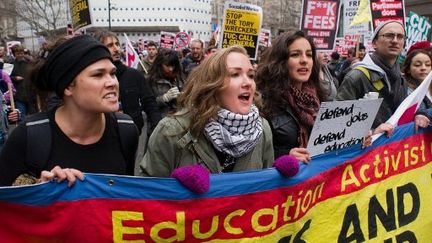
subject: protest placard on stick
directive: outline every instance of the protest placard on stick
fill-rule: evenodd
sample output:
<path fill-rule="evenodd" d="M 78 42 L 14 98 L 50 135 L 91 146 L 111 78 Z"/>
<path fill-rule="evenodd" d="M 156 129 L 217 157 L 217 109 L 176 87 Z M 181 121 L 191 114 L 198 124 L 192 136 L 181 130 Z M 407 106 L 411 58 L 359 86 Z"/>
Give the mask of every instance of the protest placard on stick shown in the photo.
<path fill-rule="evenodd" d="M 382 97 L 381 99 L 371 99 L 351 100 L 343 101 L 323 102 L 320 107 L 315 123 L 310 136 L 307 148 L 312 156 L 336 150 L 339 150 L 363 142 L 363 138 L 368 134 L 382 101 Z"/>
<path fill-rule="evenodd" d="M 235 45 L 243 46 L 247 51 L 250 58 L 254 60 L 256 59 L 258 50 L 262 19 L 262 8 L 256 5 L 233 2 L 226 2 L 225 5 L 224 16 L 222 28 L 222 32 L 219 45 L 223 48 Z"/>

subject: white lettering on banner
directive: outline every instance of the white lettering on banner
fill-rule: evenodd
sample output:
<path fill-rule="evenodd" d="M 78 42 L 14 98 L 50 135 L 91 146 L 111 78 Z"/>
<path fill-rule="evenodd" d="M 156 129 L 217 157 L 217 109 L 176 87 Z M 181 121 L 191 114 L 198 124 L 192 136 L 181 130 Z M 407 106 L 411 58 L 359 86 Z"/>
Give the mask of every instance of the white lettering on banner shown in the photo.
<path fill-rule="evenodd" d="M 334 0 L 320 1 L 306 0 L 302 6 L 302 16 L 300 25 L 300 29 L 305 32 L 309 36 L 313 37 L 313 40 L 318 50 L 330 50 L 334 49 L 334 43 L 336 34 L 338 31 L 338 17 L 339 9 L 342 4 Z"/>
<path fill-rule="evenodd" d="M 306 13 L 309 14 L 311 14 L 311 11 L 315 9 L 316 8 L 315 5 L 315 1 L 309 1 L 307 7 Z"/>
<path fill-rule="evenodd" d="M 403 9 L 402 2 L 394 3 L 388 3 L 382 2 L 384 3 L 372 3 L 372 10 L 375 11 L 380 11 L 388 9 L 397 10 Z"/>
<path fill-rule="evenodd" d="M 310 1 L 307 4 L 306 14 L 304 17 L 304 29 L 312 29 L 331 30 L 335 29 L 336 25 L 337 17 L 335 12 L 337 5 L 335 2 Z"/>
<path fill-rule="evenodd" d="M 334 3 L 327 3 L 327 6 L 326 15 L 331 16 L 335 16 L 335 14 L 334 10 L 336 6 L 336 3 L 332 2 Z"/>
<path fill-rule="evenodd" d="M 417 28 L 418 30 L 422 32 L 427 33 L 431 27 L 431 25 L 427 20 L 427 19 L 423 17 L 421 19 L 419 15 L 411 15 L 409 19 L 410 24 L 413 28 Z"/>
<path fill-rule="evenodd" d="M 307 15 L 305 18 L 305 28 L 316 29 L 320 29 L 331 30 L 335 28 L 335 25 L 336 17 L 332 16 L 333 17 L 325 16 L 317 16 Z"/>

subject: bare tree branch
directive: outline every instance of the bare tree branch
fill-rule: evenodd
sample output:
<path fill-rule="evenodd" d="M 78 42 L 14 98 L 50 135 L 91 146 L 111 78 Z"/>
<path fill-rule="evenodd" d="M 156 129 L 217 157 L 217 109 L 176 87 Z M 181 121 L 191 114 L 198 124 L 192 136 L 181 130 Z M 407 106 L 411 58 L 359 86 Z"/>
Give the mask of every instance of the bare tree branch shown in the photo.
<path fill-rule="evenodd" d="M 18 0 L 16 2 L 16 6 L 15 10 L 17 18 L 29 25 L 31 29 L 39 33 L 43 33 L 47 38 L 51 38 L 56 35 L 56 31 L 62 21 L 66 16 L 62 12 L 66 6 L 62 0 Z"/>

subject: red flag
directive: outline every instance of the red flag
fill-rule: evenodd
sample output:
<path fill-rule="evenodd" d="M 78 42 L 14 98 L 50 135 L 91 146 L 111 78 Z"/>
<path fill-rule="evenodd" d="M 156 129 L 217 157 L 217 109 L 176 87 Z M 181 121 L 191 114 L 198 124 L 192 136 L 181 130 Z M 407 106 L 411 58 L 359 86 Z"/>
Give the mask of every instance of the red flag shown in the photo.
<path fill-rule="evenodd" d="M 128 67 L 131 67 L 136 69 L 138 66 L 140 61 L 138 55 L 133 47 L 132 43 L 130 41 L 125 33 L 124 34 L 126 41 L 126 59 Z"/>

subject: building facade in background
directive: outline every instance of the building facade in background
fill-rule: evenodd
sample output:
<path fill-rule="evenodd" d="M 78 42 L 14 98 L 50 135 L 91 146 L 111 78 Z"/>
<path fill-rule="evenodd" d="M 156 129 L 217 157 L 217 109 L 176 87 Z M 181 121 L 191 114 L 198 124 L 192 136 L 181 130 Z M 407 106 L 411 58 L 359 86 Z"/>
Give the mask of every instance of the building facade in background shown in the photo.
<path fill-rule="evenodd" d="M 430 0 L 405 0 L 406 12 L 406 13 L 408 16 L 410 11 L 417 13 L 419 15 L 424 16 L 428 18 L 430 23 L 432 23 L 432 1 Z"/>
<path fill-rule="evenodd" d="M 274 37 L 281 32 L 293 29 L 298 29 L 299 27 L 301 4 L 302 0 L 234 0 L 234 2 L 240 2 L 252 4 L 262 7 L 263 11 L 263 21 L 262 28 L 269 29 Z M 212 3 L 212 29 L 214 30 L 218 25 L 222 25 L 223 17 L 223 10 L 226 0 L 213 0 Z"/>
<path fill-rule="evenodd" d="M 17 25 L 16 18 L 14 15 L 10 14 L 13 10 L 15 7 L 15 2 L 13 1 L 9 1 L 4 0 L 0 1 L 0 45 L 5 46 L 5 42 L 12 40 L 17 40 Z"/>
<path fill-rule="evenodd" d="M 429 19 L 429 23 L 431 23 L 432 25 L 432 1 L 430 0 L 405 0 L 407 15 L 409 15 L 409 11 L 415 12 L 416 13 Z M 431 30 L 428 37 L 432 39 L 432 32 Z"/>
<path fill-rule="evenodd" d="M 214 30 L 222 24 L 223 13 L 225 0 L 159 0 L 155 1 L 145 0 L 88 0 L 93 26 L 87 29 L 91 32 L 98 28 L 109 28 L 114 32 L 118 33 L 120 38 L 123 39 L 123 33 L 127 33 L 130 39 L 135 41 L 139 39 L 159 41 L 161 30 L 175 33 L 181 31 L 189 33 L 192 38 L 198 38 L 204 41 L 209 41 Z M 66 25 L 71 22 L 69 6 L 69 0 L 3 0 L 0 3 L 0 41 L 4 44 L 5 40 L 20 40 L 30 49 L 37 50 L 43 40 L 42 35 L 47 37 L 47 30 L 54 30 L 55 35 L 61 35 L 66 33 Z M 270 29 L 273 37 L 284 31 L 299 28 L 301 9 L 301 0 L 233 0 L 237 2 L 243 2 L 261 6 L 263 10 L 263 28 Z M 11 14 L 14 8 L 21 3 L 31 4 L 36 3 L 54 2 L 53 6 L 44 12 L 46 18 L 56 18 L 50 23 L 41 21 L 42 25 L 30 24 L 28 20 L 24 21 L 20 18 Z M 411 10 L 432 20 L 432 0 L 405 0 L 407 15 Z M 36 19 L 36 12 L 28 11 L 27 17 Z"/>
<path fill-rule="evenodd" d="M 111 31 L 118 33 L 126 32 L 131 40 L 141 39 L 158 41 L 160 32 L 163 31 L 176 33 L 177 32 L 187 32 L 191 37 L 201 39 L 206 41 L 210 39 L 211 33 L 211 0 L 178 0 L 174 1 L 168 0 L 146 1 L 138 0 L 130 0 L 126 1 L 120 0 L 89 0 L 91 12 L 93 28 L 102 27 L 107 28 L 111 25 Z M 111 6 L 110 14 L 108 10 L 108 1 Z"/>
<path fill-rule="evenodd" d="M 202 39 L 206 41 L 210 39 L 211 33 L 211 0 L 179 0 L 175 1 L 167 0 L 150 1 L 136 0 L 88 0 L 91 18 L 92 18 L 92 26 L 85 30 L 91 32 L 99 28 L 105 28 L 117 33 L 120 39 L 123 40 L 123 33 L 126 33 L 132 41 L 140 39 L 159 41 L 161 31 L 171 32 L 176 33 L 182 31 L 189 33 L 190 37 Z M 19 21 L 18 26 L 18 35 L 24 39 L 24 44 L 31 49 L 37 49 L 41 41 L 40 34 L 42 34 L 41 30 L 36 28 L 25 21 Z M 71 19 L 69 7 L 69 2 L 65 0 L 54 0 L 58 2 L 57 6 L 62 6 L 55 12 L 61 15 L 55 23 L 55 30 L 57 34 L 66 34 L 66 28 Z M 28 0 L 19 0 L 22 1 L 30 1 Z"/>

